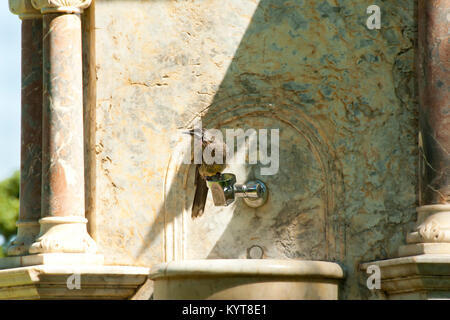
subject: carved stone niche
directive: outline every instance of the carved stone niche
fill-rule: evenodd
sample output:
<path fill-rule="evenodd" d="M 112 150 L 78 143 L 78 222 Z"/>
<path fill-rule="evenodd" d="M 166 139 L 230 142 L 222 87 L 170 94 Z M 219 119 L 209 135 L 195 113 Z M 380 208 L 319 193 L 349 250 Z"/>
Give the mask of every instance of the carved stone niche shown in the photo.
<path fill-rule="evenodd" d="M 249 180 L 259 179 L 265 183 L 269 190 L 269 201 L 258 209 L 249 207 L 241 199 L 237 199 L 228 207 L 214 207 L 210 192 L 203 217 L 191 220 L 191 207 L 194 195 L 195 165 L 183 164 L 182 161 L 189 148 L 179 143 L 176 150 L 172 154 L 166 175 L 165 198 L 165 249 L 166 261 L 190 259 L 248 259 L 249 248 L 257 246 L 263 251 L 262 256 L 266 259 L 293 259 L 335 261 L 341 259 L 344 251 L 343 222 L 337 207 L 342 189 L 337 168 L 333 167 L 335 163 L 332 159 L 334 153 L 314 121 L 304 114 L 299 106 L 287 99 L 280 102 L 280 98 L 243 95 L 227 99 L 211 106 L 202 120 L 203 129 L 220 129 L 225 140 L 227 129 L 267 129 L 267 142 L 268 155 L 271 151 L 271 129 L 279 129 L 279 171 L 272 175 L 261 175 L 261 167 L 271 167 L 258 162 L 251 165 L 248 158 L 244 163 L 228 163 L 225 171 L 236 175 L 237 183 L 244 183 Z M 245 151 L 238 148 L 235 155 Z M 234 143 L 237 148 L 237 138 Z"/>

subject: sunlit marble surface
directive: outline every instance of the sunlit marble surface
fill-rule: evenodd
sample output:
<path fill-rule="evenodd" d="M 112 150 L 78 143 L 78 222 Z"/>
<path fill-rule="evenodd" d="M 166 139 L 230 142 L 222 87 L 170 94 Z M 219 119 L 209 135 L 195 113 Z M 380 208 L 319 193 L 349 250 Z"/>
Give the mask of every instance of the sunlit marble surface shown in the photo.
<path fill-rule="evenodd" d="M 349 275 L 342 298 L 368 298 L 374 295 L 365 285 L 367 275 L 356 268 L 360 262 L 394 256 L 416 219 L 417 161 L 417 102 L 415 88 L 414 63 L 416 32 L 415 0 L 383 1 L 382 29 L 368 31 L 366 8 L 373 3 L 358 0 L 328 1 L 311 1 L 247 0 L 178 2 L 168 1 L 107 1 L 97 0 L 95 17 L 97 96 L 96 110 L 95 173 L 96 240 L 108 263 L 147 266 L 172 259 L 245 258 L 251 245 L 261 245 L 267 259 L 295 259 L 340 261 L 346 267 Z M 209 197 L 204 217 L 194 221 L 190 220 L 190 204 L 193 194 L 193 169 L 179 165 L 176 134 L 177 128 L 186 126 L 201 115 L 205 126 L 220 128 L 231 127 L 280 127 L 283 163 L 277 176 L 259 177 L 268 184 L 270 195 L 267 205 L 257 210 L 247 208 L 239 201 L 225 209 L 213 207 Z M 242 183 L 256 171 L 250 166 L 230 167 Z"/>

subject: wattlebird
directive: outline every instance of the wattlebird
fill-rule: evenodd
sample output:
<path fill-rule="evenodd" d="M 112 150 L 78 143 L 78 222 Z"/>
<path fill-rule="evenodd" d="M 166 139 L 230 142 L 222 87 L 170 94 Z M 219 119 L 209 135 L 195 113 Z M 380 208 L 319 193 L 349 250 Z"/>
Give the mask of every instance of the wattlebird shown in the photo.
<path fill-rule="evenodd" d="M 192 218 L 200 217 L 204 212 L 208 191 L 207 182 L 208 178 L 220 175 L 226 166 L 224 161 L 223 161 L 227 151 L 227 147 L 225 143 L 221 141 L 207 131 L 207 130 L 197 128 L 184 132 L 191 135 L 196 139 L 201 139 L 202 145 L 202 163 L 196 165 L 196 170 L 195 183 L 196 187 L 194 199 L 192 207 Z M 205 163 L 203 152 L 206 147 L 209 147 L 211 151 L 211 157 L 215 158 L 215 150 L 223 150 L 222 155 L 222 161 L 217 161 L 221 163 L 214 162 L 211 164 Z"/>

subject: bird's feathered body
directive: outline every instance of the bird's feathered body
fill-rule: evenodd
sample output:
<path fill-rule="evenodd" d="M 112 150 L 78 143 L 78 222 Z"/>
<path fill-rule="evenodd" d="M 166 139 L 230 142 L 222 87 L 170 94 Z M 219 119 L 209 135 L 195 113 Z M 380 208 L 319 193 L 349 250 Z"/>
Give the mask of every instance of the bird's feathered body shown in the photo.
<path fill-rule="evenodd" d="M 207 179 L 221 173 L 226 167 L 225 161 L 222 159 L 221 163 L 217 163 L 207 164 L 202 158 L 202 163 L 196 165 L 196 170 L 195 183 L 196 187 L 192 209 L 192 218 L 200 217 L 204 212 L 208 192 Z M 197 131 L 199 130 L 191 130 L 187 132 L 197 139 L 202 139 L 202 155 L 205 148 L 208 146 L 213 150 L 223 150 L 223 157 L 225 157 L 227 150 L 226 144 L 220 141 L 217 141 L 212 137 L 205 134 L 205 130 Z"/>
<path fill-rule="evenodd" d="M 217 173 L 221 173 L 224 169 L 225 168 L 225 164 L 214 164 L 216 163 L 209 165 L 208 164 L 204 164 L 198 165 L 198 173 L 204 178 L 211 177 L 217 175 Z"/>

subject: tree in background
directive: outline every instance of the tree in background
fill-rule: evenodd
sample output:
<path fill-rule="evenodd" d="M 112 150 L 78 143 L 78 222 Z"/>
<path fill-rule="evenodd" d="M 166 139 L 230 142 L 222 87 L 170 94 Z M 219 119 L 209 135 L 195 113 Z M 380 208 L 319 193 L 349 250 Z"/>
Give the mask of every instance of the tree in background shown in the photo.
<path fill-rule="evenodd" d="M 17 231 L 16 222 L 18 218 L 19 212 L 19 197 L 20 179 L 20 175 L 17 170 L 11 177 L 4 180 L 0 182 L 0 234 L 4 237 L 5 241 L 3 247 L 0 247 L 0 257 L 5 255 L 4 254 L 5 245 L 9 243 L 13 236 L 15 236 Z"/>

